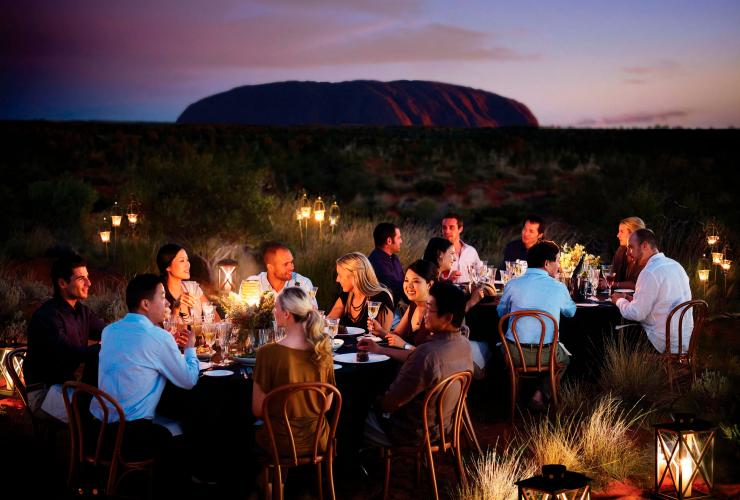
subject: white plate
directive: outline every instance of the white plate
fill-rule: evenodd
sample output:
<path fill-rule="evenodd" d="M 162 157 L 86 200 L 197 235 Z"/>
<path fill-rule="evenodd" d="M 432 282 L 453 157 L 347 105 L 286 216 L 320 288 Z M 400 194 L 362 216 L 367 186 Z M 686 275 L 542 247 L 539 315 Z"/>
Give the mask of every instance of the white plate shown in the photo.
<path fill-rule="evenodd" d="M 246 365 L 255 365 L 256 361 L 256 356 L 250 357 L 241 357 L 233 356 L 232 358 L 235 362 Z"/>
<path fill-rule="evenodd" d="M 206 370 L 212 367 L 212 363 L 211 362 L 207 362 L 199 361 L 199 370 Z"/>
<path fill-rule="evenodd" d="M 371 340 L 375 342 L 379 342 L 383 339 L 379 337 L 371 334 L 366 334 L 361 336 L 357 339 L 367 339 Z"/>
<path fill-rule="evenodd" d="M 342 339 L 338 339 L 334 338 L 336 339 L 332 339 L 332 346 L 334 352 L 344 344 L 344 340 Z"/>
<path fill-rule="evenodd" d="M 614 289 L 613 292 L 622 293 L 633 293 L 636 291 L 633 289 L 627 289 L 622 288 L 618 289 Z"/>
<path fill-rule="evenodd" d="M 223 377 L 230 376 L 234 374 L 235 373 L 229 370 L 211 370 L 203 373 L 203 375 L 211 377 Z"/>
<path fill-rule="evenodd" d="M 576 303 L 577 307 L 598 307 L 599 305 L 600 304 L 592 303 Z"/>
<path fill-rule="evenodd" d="M 335 370 L 337 370 L 342 368 L 342 365 L 338 364 L 333 364 L 334 371 Z"/>
<path fill-rule="evenodd" d="M 341 337 L 341 335 L 354 336 L 359 335 L 365 332 L 365 329 L 357 327 L 346 327 L 347 334 L 339 334 Z"/>
<path fill-rule="evenodd" d="M 360 364 L 381 362 L 390 359 L 387 355 L 369 353 L 369 360 L 366 362 L 357 362 L 357 353 L 355 352 L 350 353 L 336 354 L 334 357 L 335 361 L 342 363 Z"/>

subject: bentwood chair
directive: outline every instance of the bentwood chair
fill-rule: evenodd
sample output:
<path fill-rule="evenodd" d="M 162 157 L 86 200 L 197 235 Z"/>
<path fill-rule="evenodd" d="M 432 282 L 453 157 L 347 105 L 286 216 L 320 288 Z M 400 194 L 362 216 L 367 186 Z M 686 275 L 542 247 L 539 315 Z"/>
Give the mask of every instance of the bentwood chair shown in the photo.
<path fill-rule="evenodd" d="M 284 494 L 284 483 L 282 469 L 304 465 L 314 465 L 319 496 L 323 500 L 322 465 L 326 467 L 327 482 L 331 500 L 335 500 L 335 493 L 333 477 L 333 461 L 336 447 L 335 436 L 342 404 L 341 392 L 331 384 L 316 382 L 306 382 L 277 387 L 268 393 L 263 402 L 263 418 L 270 442 L 269 457 L 263 465 L 263 474 L 265 485 L 264 499 L 276 497 L 281 500 Z M 311 453 L 306 455 L 298 453 L 289 414 L 291 399 L 299 397 L 306 397 L 310 394 L 314 394 L 320 410 L 316 416 L 317 422 Z M 290 449 L 279 449 L 273 427 L 276 422 L 281 422 L 287 431 L 290 444 Z M 328 439 L 326 449 L 320 449 L 320 440 L 325 421 L 328 426 Z M 277 412 L 273 411 L 277 407 L 281 409 Z M 271 480 L 270 469 L 273 473 Z"/>
<path fill-rule="evenodd" d="M 702 300 L 690 300 L 677 305 L 669 314 L 666 321 L 666 348 L 663 354 L 664 364 L 670 387 L 674 389 L 675 378 L 689 371 L 692 380 L 696 380 L 696 348 L 703 329 L 703 325 L 708 312 L 708 304 Z M 690 337 L 688 350 L 683 351 L 684 325 L 684 318 L 689 311 L 693 317 L 693 330 L 689 333 Z M 671 353 L 672 319 L 678 313 L 678 323 L 676 332 L 678 343 L 678 353 Z"/>
<path fill-rule="evenodd" d="M 511 407 L 510 418 L 513 422 L 515 411 L 520 377 L 533 377 L 547 374 L 550 386 L 553 405 L 558 406 L 558 388 L 561 376 L 565 368 L 564 364 L 556 362 L 559 331 L 557 320 L 551 315 L 543 311 L 535 310 L 522 310 L 508 313 L 500 319 L 498 329 L 502 344 L 502 349 L 510 375 L 511 391 Z M 538 344 L 532 344 L 526 347 L 537 348 L 536 364 L 529 366 L 527 365 L 517 331 L 517 323 L 523 318 L 534 318 L 540 322 L 540 338 Z M 520 363 L 515 365 L 508 345 L 510 341 L 505 337 L 507 321 L 511 321 L 511 331 L 514 338 L 514 343 L 519 355 Z M 544 344 L 546 331 L 546 320 L 551 321 L 554 327 L 552 344 Z M 543 359 L 543 348 L 551 346 L 548 358 Z"/>
<path fill-rule="evenodd" d="M 420 479 L 420 469 L 422 457 L 424 457 L 429 473 L 429 477 L 434 499 L 438 500 L 439 496 L 434 461 L 434 454 L 440 455 L 451 452 L 455 458 L 456 464 L 456 471 L 461 485 L 466 485 L 466 477 L 462 462 L 460 435 L 466 410 L 465 401 L 472 378 L 472 373 L 467 371 L 452 374 L 441 381 L 429 390 L 424 398 L 422 419 L 423 425 L 423 436 L 418 445 L 389 447 L 383 448 L 383 456 L 385 460 L 385 474 L 383 492 L 384 500 L 388 498 L 392 457 L 400 455 L 412 455 L 416 458 L 417 484 Z M 452 404 L 452 408 L 450 425 L 445 425 L 445 415 L 450 413 L 449 408 Z M 429 414 L 430 406 L 436 410 L 434 421 L 430 423 Z M 432 435 L 438 436 L 433 440 Z"/>
<path fill-rule="evenodd" d="M 22 371 L 27 352 L 27 347 L 19 347 L 9 352 L 3 361 L 4 361 L 4 371 L 9 375 L 14 387 L 21 399 L 27 412 L 33 419 L 29 406 L 25 382 Z"/>
<path fill-rule="evenodd" d="M 80 471 L 83 467 L 90 466 L 96 474 L 103 468 L 105 480 L 105 488 L 104 493 L 110 496 L 114 495 L 123 478 L 135 471 L 146 472 L 149 480 L 149 495 L 151 496 L 152 479 L 154 459 L 149 457 L 126 461 L 122 453 L 126 426 L 125 413 L 119 404 L 113 397 L 101 390 L 87 384 L 71 381 L 63 384 L 62 393 L 68 417 L 71 442 L 68 484 L 73 491 L 78 491 Z M 95 430 L 86 416 L 90 399 L 82 395 L 88 395 L 100 405 L 104 417 Z M 113 423 L 109 422 L 109 416 L 114 413 L 117 417 L 117 422 Z M 110 444 L 112 436 L 112 450 Z"/>

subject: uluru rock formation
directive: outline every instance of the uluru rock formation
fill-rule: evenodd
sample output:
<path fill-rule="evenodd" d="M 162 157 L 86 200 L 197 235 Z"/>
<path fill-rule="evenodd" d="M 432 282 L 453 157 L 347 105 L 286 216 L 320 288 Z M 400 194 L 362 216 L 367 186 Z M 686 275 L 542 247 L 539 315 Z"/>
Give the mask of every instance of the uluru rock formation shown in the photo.
<path fill-rule="evenodd" d="M 489 92 L 451 84 L 425 81 L 397 81 L 387 82 L 359 80 L 336 83 L 292 81 L 243 86 L 204 98 L 188 106 L 178 119 L 177 123 L 208 123 L 270 125 L 363 125 L 396 126 L 439 126 L 469 128 L 479 127 L 538 126 L 537 119 L 524 103 Z"/>

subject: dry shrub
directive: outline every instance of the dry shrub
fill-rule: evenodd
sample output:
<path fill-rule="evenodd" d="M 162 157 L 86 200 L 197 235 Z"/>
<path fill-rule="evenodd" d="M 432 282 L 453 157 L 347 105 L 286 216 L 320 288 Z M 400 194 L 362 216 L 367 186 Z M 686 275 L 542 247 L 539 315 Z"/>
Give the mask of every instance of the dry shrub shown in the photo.
<path fill-rule="evenodd" d="M 592 387 L 586 382 L 580 379 L 567 379 L 562 382 L 558 391 L 558 404 L 557 411 L 561 414 L 566 415 L 587 412 L 591 403 L 595 401 Z"/>
<path fill-rule="evenodd" d="M 530 453 L 535 464 L 540 467 L 546 464 L 561 464 L 572 470 L 582 470 L 583 464 L 580 455 L 581 454 L 579 436 L 579 417 L 575 415 L 566 416 L 561 414 L 556 414 L 552 419 L 542 418 L 538 420 L 533 416 L 525 420 L 524 431 L 517 436 L 526 446 Z"/>
<path fill-rule="evenodd" d="M 642 337 L 636 345 L 631 345 L 619 335 L 605 339 L 604 363 L 599 380 L 599 385 L 603 393 L 611 393 L 629 405 L 634 405 L 639 403 L 643 406 L 659 406 L 665 404 L 672 396 L 663 367 L 663 363 L 660 356 L 650 343 Z"/>
<path fill-rule="evenodd" d="M 126 283 L 122 281 L 118 282 L 102 283 L 96 284 L 94 293 L 90 293 L 89 297 L 84 302 L 94 312 L 107 323 L 111 323 L 120 319 L 127 314 L 127 307 L 125 301 L 125 293 Z"/>
<path fill-rule="evenodd" d="M 470 480 L 465 488 L 459 487 L 453 496 L 457 498 L 469 500 L 516 500 L 518 493 L 515 481 L 534 475 L 539 472 L 532 461 L 524 459 L 520 450 L 515 450 L 509 446 L 501 454 L 490 451 L 476 458 L 468 469 Z"/>

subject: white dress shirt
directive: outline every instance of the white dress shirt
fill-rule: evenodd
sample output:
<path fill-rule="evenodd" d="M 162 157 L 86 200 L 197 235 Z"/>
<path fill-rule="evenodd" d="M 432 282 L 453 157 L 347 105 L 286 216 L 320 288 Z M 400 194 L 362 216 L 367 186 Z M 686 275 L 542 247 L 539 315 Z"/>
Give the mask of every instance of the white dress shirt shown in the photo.
<path fill-rule="evenodd" d="M 623 317 L 627 319 L 640 322 L 647 334 L 648 338 L 658 352 L 664 353 L 666 347 L 665 332 L 667 318 L 671 310 L 679 304 L 692 299 L 688 276 L 682 266 L 677 262 L 667 257 L 662 253 L 657 253 L 651 257 L 637 279 L 634 296 L 632 302 L 621 297 L 616 303 Z M 682 346 L 682 352 L 687 352 L 693 327 L 693 317 L 690 310 L 684 317 L 683 323 Z M 671 353 L 678 353 L 678 322 L 680 314 L 676 314 L 672 319 L 671 326 Z"/>
<path fill-rule="evenodd" d="M 199 364 L 194 348 L 187 348 L 181 354 L 172 334 L 155 325 L 144 315 L 136 313 L 128 313 L 124 318 L 107 326 L 102 333 L 101 348 L 99 360 L 98 387 L 117 400 L 124 411 L 127 421 L 141 419 L 154 419 L 155 412 L 167 380 L 184 389 L 190 389 L 198 382 Z M 102 420 L 103 412 L 94 398 L 89 409 L 97 419 Z M 118 421 L 118 414 L 111 409 L 109 421 Z"/>
<path fill-rule="evenodd" d="M 475 248 L 465 243 L 461 240 L 461 247 L 460 254 L 456 256 L 456 259 L 452 266 L 452 271 L 459 271 L 460 275 L 454 282 L 457 283 L 466 283 L 470 282 L 470 276 L 468 270 L 469 265 L 480 262 L 480 259 Z"/>
<path fill-rule="evenodd" d="M 285 283 L 284 288 L 297 287 L 302 289 L 310 298 L 313 286 L 311 280 L 295 272 L 293 272 L 290 280 Z M 254 275 L 247 278 L 249 280 L 255 280 L 259 281 L 261 290 L 262 293 L 271 292 L 278 294 L 279 292 L 273 288 L 268 279 L 267 272 L 263 271 L 257 275 Z M 312 300 L 314 306 L 318 306 L 315 297 Z"/>

